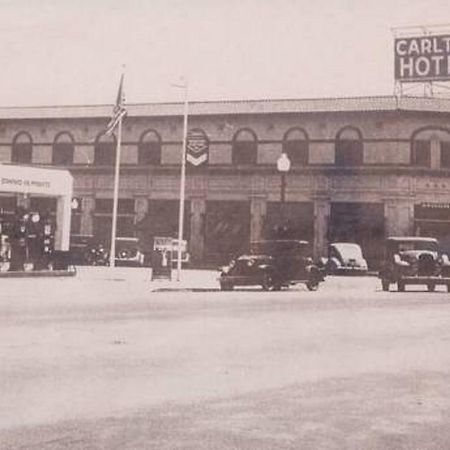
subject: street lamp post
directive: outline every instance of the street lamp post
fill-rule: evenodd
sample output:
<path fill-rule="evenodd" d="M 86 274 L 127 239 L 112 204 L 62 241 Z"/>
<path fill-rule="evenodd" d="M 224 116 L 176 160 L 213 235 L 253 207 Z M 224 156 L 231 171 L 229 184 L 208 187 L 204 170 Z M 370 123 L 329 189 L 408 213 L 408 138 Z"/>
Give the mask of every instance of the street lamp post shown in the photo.
<path fill-rule="evenodd" d="M 291 163 L 286 153 L 281 153 L 281 154 L 277 161 L 277 169 L 281 176 L 281 191 L 280 218 L 281 226 L 283 226 L 284 222 L 285 196 L 286 198 L 286 174 L 290 171 Z"/>
<path fill-rule="evenodd" d="M 181 278 L 181 268 L 182 248 L 181 243 L 183 239 L 184 217 L 185 194 L 186 172 L 186 146 L 188 122 L 188 82 L 183 78 L 183 84 L 173 84 L 172 86 L 183 89 L 184 90 L 183 125 L 183 135 L 181 157 L 181 166 L 180 189 L 179 209 L 178 232 L 177 262 L 177 281 L 179 282 Z"/>

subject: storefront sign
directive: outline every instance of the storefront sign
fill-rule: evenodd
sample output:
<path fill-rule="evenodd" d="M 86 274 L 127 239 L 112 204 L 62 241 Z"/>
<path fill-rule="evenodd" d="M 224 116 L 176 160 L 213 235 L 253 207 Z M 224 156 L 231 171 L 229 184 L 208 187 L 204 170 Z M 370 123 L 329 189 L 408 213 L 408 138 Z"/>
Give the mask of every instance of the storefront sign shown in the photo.
<path fill-rule="evenodd" d="M 395 79 L 400 81 L 409 82 L 438 81 L 450 80 L 450 35 L 437 35 L 433 36 L 427 36 L 400 38 L 395 39 Z"/>
<path fill-rule="evenodd" d="M 56 170 L 27 167 L 8 165 L 0 165 L 0 192 L 7 192 L 27 194 L 42 194 L 52 196 L 60 196 L 71 195 L 73 179 L 70 173 L 65 170 Z"/>
<path fill-rule="evenodd" d="M 450 203 L 438 203 L 424 202 L 419 205 L 423 208 L 442 209 L 450 209 Z"/>
<path fill-rule="evenodd" d="M 186 160 L 194 166 L 199 166 L 206 163 L 208 161 L 209 151 L 209 139 L 203 131 L 198 129 L 190 130 L 187 137 L 186 150 Z"/>

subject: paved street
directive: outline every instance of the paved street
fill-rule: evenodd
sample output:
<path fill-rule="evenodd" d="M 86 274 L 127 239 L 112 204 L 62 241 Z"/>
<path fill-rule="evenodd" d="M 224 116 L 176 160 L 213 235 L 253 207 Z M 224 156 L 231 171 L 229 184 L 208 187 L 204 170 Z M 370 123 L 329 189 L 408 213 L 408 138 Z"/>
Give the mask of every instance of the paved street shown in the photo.
<path fill-rule="evenodd" d="M 150 282 L 147 271 L 136 269 L 116 269 L 113 274 L 104 268 L 83 268 L 76 278 L 34 279 L 3 279 L 0 303 L 0 449 L 161 449 L 393 449 L 449 449 L 450 443 L 450 296 L 441 288 L 430 294 L 421 287 L 410 287 L 406 293 L 382 292 L 377 278 L 331 277 L 314 293 L 301 286 L 273 294 L 254 289 L 218 292 L 214 273 L 206 272 L 184 273 L 182 283 Z M 191 291 L 198 287 L 212 288 L 208 290 Z"/>

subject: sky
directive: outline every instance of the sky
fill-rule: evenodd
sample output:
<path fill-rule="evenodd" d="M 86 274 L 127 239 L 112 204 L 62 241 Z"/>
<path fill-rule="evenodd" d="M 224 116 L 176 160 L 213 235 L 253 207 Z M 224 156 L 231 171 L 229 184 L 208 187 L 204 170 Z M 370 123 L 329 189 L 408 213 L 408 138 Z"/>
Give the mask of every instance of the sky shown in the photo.
<path fill-rule="evenodd" d="M 115 100 L 120 74 L 125 64 L 125 90 L 128 103 L 183 101 L 183 91 L 173 86 L 183 77 L 188 81 L 190 101 L 252 99 L 309 98 L 378 95 L 391 95 L 394 89 L 392 28 L 450 23 L 450 8 L 447 0 L 145 0 L 0 0 L 0 107 L 15 106 L 109 104 Z"/>

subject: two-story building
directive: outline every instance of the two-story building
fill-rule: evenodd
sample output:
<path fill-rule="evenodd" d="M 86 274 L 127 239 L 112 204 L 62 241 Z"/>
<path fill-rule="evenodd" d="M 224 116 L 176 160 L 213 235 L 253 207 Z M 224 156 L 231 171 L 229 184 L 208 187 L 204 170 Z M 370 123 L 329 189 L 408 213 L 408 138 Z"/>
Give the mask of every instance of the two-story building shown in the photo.
<path fill-rule="evenodd" d="M 287 152 L 292 164 L 286 178 L 286 196 L 282 215 L 293 236 L 311 240 L 316 258 L 324 254 L 328 241 L 351 240 L 361 244 L 369 261 L 375 266 L 380 254 L 380 242 L 387 235 L 423 234 L 437 236 L 450 245 L 450 102 L 447 98 L 377 97 L 279 100 L 192 102 L 189 106 L 188 128 L 204 135 L 209 145 L 208 161 L 200 167 L 187 167 L 184 235 L 188 241 L 193 261 L 199 264 L 219 263 L 244 247 L 250 241 L 268 236 L 280 223 L 280 177 L 276 162 L 282 152 Z M 70 170 L 74 177 L 75 196 L 80 200 L 72 218 L 72 234 L 88 234 L 107 239 L 111 230 L 115 136 L 106 137 L 103 133 L 112 109 L 110 105 L 22 108 L 0 108 L 0 163 L 62 167 Z M 150 246 L 152 236 L 177 236 L 181 154 L 183 128 L 183 104 L 167 103 L 163 104 L 130 104 L 123 123 L 119 201 L 118 236 L 140 236 L 144 245 Z M 14 198 L 4 195 L 0 198 L 0 206 L 6 212 L 13 210 L 18 203 L 31 208 L 52 208 L 52 200 L 39 198 Z"/>

